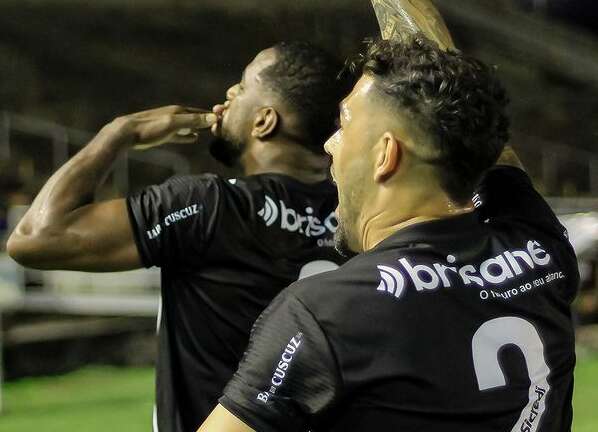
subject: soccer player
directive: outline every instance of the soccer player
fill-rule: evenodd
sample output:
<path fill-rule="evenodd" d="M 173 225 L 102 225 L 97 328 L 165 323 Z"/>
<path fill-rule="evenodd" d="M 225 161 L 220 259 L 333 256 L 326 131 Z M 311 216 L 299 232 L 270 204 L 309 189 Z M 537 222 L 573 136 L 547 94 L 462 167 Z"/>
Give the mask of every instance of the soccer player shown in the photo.
<path fill-rule="evenodd" d="M 335 268 L 344 260 L 334 250 L 333 234 L 338 224 L 334 212 L 338 198 L 334 185 L 328 180 L 330 160 L 321 146 L 336 127 L 339 101 L 351 90 L 336 78 L 341 66 L 330 56 L 307 42 L 281 43 L 258 54 L 247 67 L 240 82 L 227 91 L 227 102 L 214 108 L 215 114 L 206 114 L 187 107 L 165 107 L 118 118 L 103 128 L 96 137 L 48 181 L 8 242 L 9 255 L 25 265 L 36 268 L 93 271 L 113 271 L 155 266 L 162 268 L 162 300 L 157 371 L 157 430 L 174 432 L 195 430 L 211 411 L 235 370 L 248 342 L 250 328 L 258 315 L 282 289 L 300 277 Z M 230 140 L 231 146 L 218 150 L 239 159 L 247 176 L 228 180 L 212 174 L 173 178 L 158 186 L 151 186 L 128 198 L 93 203 L 93 193 L 117 157 L 135 145 L 149 146 L 169 142 L 195 142 L 194 130 L 211 127 L 216 134 Z"/>
<path fill-rule="evenodd" d="M 335 235 L 340 249 L 361 253 L 335 271 L 298 281 L 279 295 L 256 322 L 246 354 L 218 406 L 202 426 L 200 432 L 297 431 L 557 432 L 570 430 L 572 415 L 571 400 L 575 359 L 570 307 L 579 279 L 575 256 L 563 227 L 531 183 L 510 149 L 502 152 L 508 138 L 507 97 L 493 70 L 475 59 L 451 50 L 445 51 L 419 35 L 404 41 L 374 41 L 363 58 L 362 76 L 341 106 L 341 128 L 326 143 L 339 193 L 339 227 Z"/>

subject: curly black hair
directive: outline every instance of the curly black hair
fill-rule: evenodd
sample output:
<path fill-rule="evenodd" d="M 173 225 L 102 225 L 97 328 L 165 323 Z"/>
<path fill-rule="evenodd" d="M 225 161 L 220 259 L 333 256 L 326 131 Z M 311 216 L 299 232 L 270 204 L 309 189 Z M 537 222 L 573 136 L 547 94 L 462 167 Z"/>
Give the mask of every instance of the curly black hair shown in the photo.
<path fill-rule="evenodd" d="M 495 74 L 495 69 L 476 59 L 456 51 L 445 51 L 422 35 L 415 35 L 402 41 L 381 40 L 368 42 L 367 51 L 354 62 L 353 69 L 374 77 L 375 87 L 383 94 L 391 97 L 386 99 L 398 112 L 407 113 L 431 138 L 434 148 L 427 152 L 433 154 L 426 161 L 435 164 L 441 184 L 451 199 L 461 204 L 469 200 L 482 174 L 495 163 L 509 138 L 509 120 L 506 114 L 508 99 L 507 93 Z"/>
<path fill-rule="evenodd" d="M 344 96 L 349 93 L 352 83 L 350 77 L 340 73 L 344 67 L 335 57 L 311 43 L 303 41 L 277 43 L 274 48 L 277 57 L 275 63 L 264 69 L 260 75 L 272 89 L 282 97 L 284 101 L 296 114 L 300 125 L 301 143 L 311 150 L 317 153 L 324 153 L 323 144 L 335 130 L 339 113 L 338 105 Z"/>

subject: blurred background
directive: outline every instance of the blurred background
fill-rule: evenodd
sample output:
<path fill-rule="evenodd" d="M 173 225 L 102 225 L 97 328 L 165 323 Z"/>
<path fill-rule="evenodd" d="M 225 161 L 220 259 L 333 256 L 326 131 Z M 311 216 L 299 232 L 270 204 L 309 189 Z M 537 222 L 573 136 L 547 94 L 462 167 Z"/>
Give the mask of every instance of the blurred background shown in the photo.
<path fill-rule="evenodd" d="M 155 323 L 158 306 L 159 271 L 155 269 L 117 274 L 30 271 L 17 266 L 4 252 L 4 241 L 45 180 L 92 136 L 95 131 L 118 115 L 167 104 L 185 104 L 207 108 L 224 99 L 225 90 L 239 79 L 244 66 L 261 50 L 281 40 L 305 39 L 316 42 L 345 59 L 360 51 L 363 39 L 379 32 L 369 0 L 94 0 L 0 0 L 0 352 L 2 376 L 0 380 L 0 431 L 30 431 L 43 425 L 45 431 L 150 430 L 153 399 L 153 361 L 155 354 Z M 574 432 L 598 431 L 598 268 L 598 7 L 594 0 L 435 0 L 454 36 L 457 46 L 496 66 L 511 95 L 512 141 L 537 185 L 567 227 L 578 255 L 583 284 L 575 308 L 579 343 Z M 121 196 L 174 175 L 209 171 L 232 176 L 237 173 L 213 161 L 208 151 L 209 136 L 196 146 L 167 146 L 145 152 L 133 152 L 116 164 L 107 184 L 99 191 L 101 197 Z"/>

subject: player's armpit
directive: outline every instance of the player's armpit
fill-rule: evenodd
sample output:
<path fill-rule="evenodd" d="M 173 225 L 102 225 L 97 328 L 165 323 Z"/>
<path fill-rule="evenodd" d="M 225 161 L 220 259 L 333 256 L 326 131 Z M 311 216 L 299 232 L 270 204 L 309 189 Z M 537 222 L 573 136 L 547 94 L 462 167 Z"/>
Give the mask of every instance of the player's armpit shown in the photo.
<path fill-rule="evenodd" d="M 248 426 L 220 404 L 212 411 L 212 412 L 200 427 L 197 432 L 256 432 Z"/>
<path fill-rule="evenodd" d="M 8 240 L 7 249 L 10 256 L 24 266 L 41 269 L 53 269 L 87 271 L 117 271 L 134 269 L 143 266 L 134 240 L 125 199 L 109 201 L 85 205 L 74 210 L 60 219 L 58 223 L 39 224 L 33 225 L 25 219 L 19 224 Z M 43 215 L 35 215 L 36 218 L 43 218 Z"/>

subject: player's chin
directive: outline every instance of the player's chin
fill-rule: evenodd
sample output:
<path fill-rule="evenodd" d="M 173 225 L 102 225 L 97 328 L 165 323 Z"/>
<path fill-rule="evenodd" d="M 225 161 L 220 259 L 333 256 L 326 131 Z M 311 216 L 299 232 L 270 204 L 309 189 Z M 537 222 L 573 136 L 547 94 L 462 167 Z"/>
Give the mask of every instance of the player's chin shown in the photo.
<path fill-rule="evenodd" d="M 349 237 L 348 232 L 345 225 L 339 220 L 338 226 L 333 238 L 336 251 L 342 256 L 348 258 L 350 258 L 358 254 L 349 246 Z"/>

